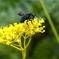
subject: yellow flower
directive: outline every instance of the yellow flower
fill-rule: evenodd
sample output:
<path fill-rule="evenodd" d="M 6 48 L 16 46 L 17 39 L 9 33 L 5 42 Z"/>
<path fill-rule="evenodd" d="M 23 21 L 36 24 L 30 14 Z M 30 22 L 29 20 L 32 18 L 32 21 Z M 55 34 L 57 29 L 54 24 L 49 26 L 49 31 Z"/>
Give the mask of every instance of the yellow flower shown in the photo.
<path fill-rule="evenodd" d="M 0 43 L 3 43 L 9 45 L 17 43 L 17 45 L 20 45 L 22 37 L 23 37 L 27 36 L 25 37 L 32 36 L 36 33 L 38 32 L 41 33 L 45 32 L 44 28 L 46 27 L 41 24 L 44 23 L 44 19 L 43 18 L 41 19 L 35 18 L 31 21 L 30 20 L 26 21 L 28 20 L 24 21 L 24 23 L 17 23 L 19 24 L 15 23 L 13 24 L 15 25 L 10 24 L 9 26 L 0 27 Z"/>

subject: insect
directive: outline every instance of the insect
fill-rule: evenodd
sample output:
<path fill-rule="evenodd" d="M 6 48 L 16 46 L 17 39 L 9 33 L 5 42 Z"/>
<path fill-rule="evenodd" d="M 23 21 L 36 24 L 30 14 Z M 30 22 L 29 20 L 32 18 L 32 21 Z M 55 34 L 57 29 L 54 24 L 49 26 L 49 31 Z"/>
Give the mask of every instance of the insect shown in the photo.
<path fill-rule="evenodd" d="M 30 20 L 31 21 L 34 17 L 35 15 L 33 13 L 27 12 L 18 12 L 18 15 L 21 16 L 22 16 L 20 23 L 21 22 L 22 23 L 26 20 Z"/>

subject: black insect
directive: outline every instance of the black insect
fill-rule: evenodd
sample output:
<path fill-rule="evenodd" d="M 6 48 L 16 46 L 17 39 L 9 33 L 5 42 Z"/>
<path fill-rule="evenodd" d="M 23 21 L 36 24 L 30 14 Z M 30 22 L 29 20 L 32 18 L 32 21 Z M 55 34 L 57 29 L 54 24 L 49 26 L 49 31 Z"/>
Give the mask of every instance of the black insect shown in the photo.
<path fill-rule="evenodd" d="M 21 16 L 22 16 L 20 23 L 21 22 L 22 23 L 26 20 L 32 20 L 33 19 L 35 15 L 33 13 L 27 12 L 18 12 L 18 15 Z"/>

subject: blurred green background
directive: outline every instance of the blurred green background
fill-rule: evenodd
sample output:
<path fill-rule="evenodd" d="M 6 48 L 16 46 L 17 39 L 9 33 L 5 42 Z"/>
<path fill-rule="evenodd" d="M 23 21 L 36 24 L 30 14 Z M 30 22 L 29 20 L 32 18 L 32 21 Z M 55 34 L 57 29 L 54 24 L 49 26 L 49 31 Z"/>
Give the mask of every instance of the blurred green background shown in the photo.
<path fill-rule="evenodd" d="M 17 12 L 21 11 L 26 12 L 33 12 L 37 17 L 41 17 L 45 19 L 45 23 L 46 29 L 45 27 L 46 32 L 42 34 L 38 33 L 33 36 L 32 39 L 32 40 L 27 50 L 27 59 L 59 59 L 59 44 L 55 37 L 50 25 L 46 17 L 42 7 L 39 1 L 40 0 L 0 0 L 0 26 L 3 26 L 11 24 L 9 23 L 13 24 L 15 22 L 19 23 L 21 18 L 21 17 L 17 15 Z M 48 9 L 49 14 L 56 29 L 58 34 L 59 34 L 59 0 L 43 0 L 47 9 Z M 5 44 L 0 44 L 0 59 L 21 59 L 21 52 L 16 49 L 9 46 L 3 45 Z"/>

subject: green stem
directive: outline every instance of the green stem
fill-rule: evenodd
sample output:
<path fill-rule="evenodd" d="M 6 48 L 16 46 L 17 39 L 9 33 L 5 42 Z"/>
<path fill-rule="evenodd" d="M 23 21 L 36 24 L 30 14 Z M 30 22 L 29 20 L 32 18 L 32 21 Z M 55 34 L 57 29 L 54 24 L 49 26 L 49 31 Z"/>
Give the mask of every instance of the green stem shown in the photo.
<path fill-rule="evenodd" d="M 27 36 L 26 39 L 24 36 L 24 49 L 22 51 L 22 59 L 26 59 L 26 49 L 30 43 L 31 41 L 31 35 L 27 44 L 26 43 L 25 45 L 26 41 Z"/>
<path fill-rule="evenodd" d="M 22 59 L 26 59 L 26 49 L 24 50 L 22 50 Z"/>
<path fill-rule="evenodd" d="M 31 41 L 31 35 L 29 39 L 29 40 L 27 44 L 26 46 L 25 44 L 24 50 L 27 48 Z"/>
<path fill-rule="evenodd" d="M 22 59 L 26 59 L 26 49 L 24 49 L 22 51 Z M 24 48 L 25 48 L 26 42 L 26 37 L 24 37 Z"/>
<path fill-rule="evenodd" d="M 56 38 L 59 44 L 59 37 L 57 32 L 51 19 L 47 10 L 43 1 L 44 0 L 39 0 L 44 11 L 48 21 L 49 21 L 49 23 L 51 27 Z"/>
<path fill-rule="evenodd" d="M 19 48 L 13 45 L 9 45 L 11 46 L 21 51 L 21 48 Z"/>

